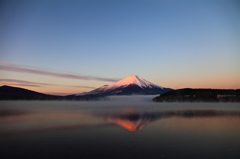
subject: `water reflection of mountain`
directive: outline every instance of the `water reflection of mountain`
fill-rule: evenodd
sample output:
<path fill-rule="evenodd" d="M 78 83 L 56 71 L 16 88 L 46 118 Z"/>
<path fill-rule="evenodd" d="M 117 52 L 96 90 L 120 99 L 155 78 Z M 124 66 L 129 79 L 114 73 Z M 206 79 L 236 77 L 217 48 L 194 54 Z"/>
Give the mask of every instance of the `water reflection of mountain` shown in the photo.
<path fill-rule="evenodd" d="M 117 114 L 113 116 L 111 116 L 107 118 L 108 120 L 113 122 L 125 128 L 130 131 L 134 131 L 142 129 L 144 127 L 151 122 L 157 119 L 161 118 L 162 117 L 158 114 L 152 113 L 145 113 L 133 112 L 129 112 L 131 113 L 123 114 Z"/>
<path fill-rule="evenodd" d="M 115 112 L 110 114 L 100 115 L 103 117 L 107 120 L 112 122 L 130 131 L 135 131 L 140 130 L 147 125 L 152 122 L 160 119 L 167 118 L 175 117 L 184 118 L 200 118 L 227 117 L 240 117 L 240 111 L 238 110 L 173 110 L 154 112 L 148 112 L 133 110 L 129 111 L 123 111 Z"/>

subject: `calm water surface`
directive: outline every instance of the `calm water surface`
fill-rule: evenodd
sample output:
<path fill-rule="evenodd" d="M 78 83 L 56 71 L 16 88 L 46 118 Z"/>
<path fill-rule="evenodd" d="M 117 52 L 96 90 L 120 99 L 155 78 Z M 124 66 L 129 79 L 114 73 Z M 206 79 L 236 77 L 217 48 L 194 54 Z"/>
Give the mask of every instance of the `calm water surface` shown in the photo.
<path fill-rule="evenodd" d="M 0 150 L 1 158 L 7 159 L 10 158 L 32 158 L 37 159 L 52 158 L 70 158 L 87 159 L 91 158 L 102 159 L 117 159 L 140 158 L 149 159 L 189 158 L 204 159 L 223 158 L 240 159 L 240 108 L 239 103 L 154 103 L 146 99 L 140 101 L 136 99 L 132 100 L 127 100 L 121 97 L 120 100 L 96 102 L 56 101 L 0 101 Z"/>

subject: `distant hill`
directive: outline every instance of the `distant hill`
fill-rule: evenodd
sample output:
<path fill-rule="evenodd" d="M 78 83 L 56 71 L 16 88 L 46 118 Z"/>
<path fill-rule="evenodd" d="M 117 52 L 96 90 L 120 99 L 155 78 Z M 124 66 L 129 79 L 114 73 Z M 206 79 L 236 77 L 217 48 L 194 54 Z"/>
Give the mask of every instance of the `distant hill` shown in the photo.
<path fill-rule="evenodd" d="M 158 102 L 240 102 L 240 89 L 234 90 L 214 89 L 196 89 L 184 88 L 186 89 L 181 89 L 170 91 L 166 93 L 160 95 L 154 98 L 153 97 L 153 101 Z"/>
<path fill-rule="evenodd" d="M 58 96 L 45 94 L 22 88 L 9 86 L 8 86 L 5 85 L 0 87 L 0 100 L 97 100 L 101 98 L 102 97 L 88 95 L 79 97 L 78 97 Z"/>
<path fill-rule="evenodd" d="M 45 100 L 60 99 L 60 96 L 49 95 L 33 91 L 17 87 L 13 87 L 4 85 L 0 87 L 0 99 L 3 100 Z"/>

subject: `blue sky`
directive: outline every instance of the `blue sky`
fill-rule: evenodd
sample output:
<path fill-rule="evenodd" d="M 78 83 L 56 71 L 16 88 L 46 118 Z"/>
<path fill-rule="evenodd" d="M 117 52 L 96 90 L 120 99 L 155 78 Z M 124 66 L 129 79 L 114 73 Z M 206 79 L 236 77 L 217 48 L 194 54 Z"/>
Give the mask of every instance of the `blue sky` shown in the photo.
<path fill-rule="evenodd" d="M 38 87 L 24 87 L 26 88 L 48 93 L 58 94 L 63 93 L 73 93 L 92 90 L 91 89 L 131 75 L 138 75 L 158 85 L 175 89 L 187 87 L 198 88 L 240 88 L 240 56 L 240 2 L 236 0 L 130 0 L 104 0 L 100 1 L 94 0 L 69 0 L 21 0 L 2 0 L 0 6 L 0 63 L 0 74 L 1 84 L 16 84 L 5 80 L 19 80 L 38 83 L 57 84 L 58 86 L 51 87 L 46 85 L 38 85 Z M 83 79 L 55 77 L 27 72 L 20 72 L 5 68 L 10 65 L 22 68 L 45 71 L 53 73 L 72 74 L 80 76 L 91 76 L 91 78 Z M 69 87 L 71 86 L 84 86 L 88 88 Z M 100 77 L 107 80 L 98 80 Z"/>

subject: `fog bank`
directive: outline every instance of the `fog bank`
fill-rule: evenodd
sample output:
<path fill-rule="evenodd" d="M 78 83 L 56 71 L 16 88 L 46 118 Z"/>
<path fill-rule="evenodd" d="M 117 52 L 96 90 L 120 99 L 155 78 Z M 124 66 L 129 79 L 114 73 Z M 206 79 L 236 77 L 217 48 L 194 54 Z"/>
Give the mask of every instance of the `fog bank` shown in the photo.
<path fill-rule="evenodd" d="M 109 98 L 107 99 L 111 101 L 122 102 L 148 102 L 152 101 L 153 98 L 157 96 L 158 95 L 123 95 L 119 96 L 110 96 L 106 98 Z"/>

